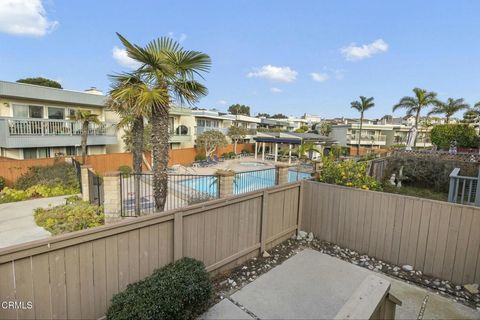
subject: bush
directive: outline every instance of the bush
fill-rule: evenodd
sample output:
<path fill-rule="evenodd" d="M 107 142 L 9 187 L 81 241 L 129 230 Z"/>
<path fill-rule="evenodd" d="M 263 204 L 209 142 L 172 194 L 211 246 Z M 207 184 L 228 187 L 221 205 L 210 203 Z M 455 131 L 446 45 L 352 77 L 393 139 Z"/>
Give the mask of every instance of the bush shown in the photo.
<path fill-rule="evenodd" d="M 319 177 L 319 181 L 327 183 L 340 185 L 368 190 L 382 190 L 381 184 L 377 180 L 366 173 L 368 164 L 367 162 L 355 162 L 350 160 L 343 162 L 336 162 L 333 157 L 324 157 L 323 162 L 323 167 Z"/>
<path fill-rule="evenodd" d="M 479 144 L 479 138 L 476 133 L 474 128 L 466 124 L 444 124 L 442 125 L 438 125 L 432 128 L 431 133 L 431 141 L 439 148 L 448 149 L 453 141 L 456 140 L 458 147 L 469 148 L 478 148 Z"/>
<path fill-rule="evenodd" d="M 36 166 L 30 167 L 28 171 L 16 180 L 13 188 L 24 190 L 36 185 L 43 185 L 52 187 L 59 186 L 67 188 L 79 188 L 79 184 L 75 168 L 73 165 L 65 163 L 57 163 L 51 166 Z"/>
<path fill-rule="evenodd" d="M 122 175 L 126 176 L 130 176 L 132 172 L 132 168 L 129 166 L 127 165 L 123 165 L 119 167 L 118 170 Z"/>
<path fill-rule="evenodd" d="M 46 209 L 40 208 L 35 209 L 34 214 L 35 222 L 39 225 L 55 235 L 81 230 L 96 227 L 104 224 L 104 216 L 102 207 L 97 206 L 85 201 L 75 201 L 67 204 Z"/>
<path fill-rule="evenodd" d="M 242 149 L 241 152 L 242 154 L 246 154 L 250 153 L 250 150 L 246 148 Z"/>
<path fill-rule="evenodd" d="M 206 155 L 204 154 L 197 154 L 195 157 L 195 161 L 201 161 L 206 160 Z"/>
<path fill-rule="evenodd" d="M 34 185 L 24 190 L 15 189 L 6 187 L 0 192 L 0 203 L 4 203 L 20 201 L 26 200 L 34 198 L 42 198 L 73 194 L 79 193 L 80 192 L 79 188 L 69 188 L 61 186 Z"/>
<path fill-rule="evenodd" d="M 127 286 L 126 290 L 116 295 L 112 298 L 111 305 L 106 313 L 107 319 L 193 319 L 207 308 L 212 292 L 212 286 L 207 272 L 203 263 L 191 258 L 183 258 L 162 268 L 155 270 L 153 274 L 145 279 Z"/>
<path fill-rule="evenodd" d="M 4 189 L 6 183 L 5 182 L 5 178 L 0 176 L 0 191 Z"/>

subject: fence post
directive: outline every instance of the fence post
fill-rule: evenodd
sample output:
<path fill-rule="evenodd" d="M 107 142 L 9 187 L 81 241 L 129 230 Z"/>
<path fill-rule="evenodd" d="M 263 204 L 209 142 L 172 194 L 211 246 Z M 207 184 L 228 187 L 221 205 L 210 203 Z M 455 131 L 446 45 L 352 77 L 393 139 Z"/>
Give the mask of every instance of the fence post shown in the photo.
<path fill-rule="evenodd" d="M 90 201 L 89 179 L 89 175 L 88 173 L 91 166 L 87 165 L 82 165 L 81 168 L 81 180 L 82 200 L 85 201 Z"/>
<path fill-rule="evenodd" d="M 183 256 L 183 213 L 181 212 L 177 212 L 174 216 L 174 261 L 176 261 L 182 258 Z"/>
<path fill-rule="evenodd" d="M 268 193 L 266 190 L 263 192 L 262 201 L 261 221 L 260 238 L 260 251 L 262 254 L 265 250 L 267 238 L 267 222 L 268 202 Z"/>
<path fill-rule="evenodd" d="M 276 169 L 278 173 L 277 184 L 280 185 L 288 183 L 288 174 L 290 165 L 286 164 L 283 164 L 279 163 L 281 164 L 276 164 Z"/>
<path fill-rule="evenodd" d="M 479 171 L 477 178 L 476 190 L 475 197 L 475 206 L 480 207 L 480 168 Z"/>
<path fill-rule="evenodd" d="M 120 172 L 106 172 L 103 179 L 104 193 L 104 205 L 105 223 L 112 223 L 117 221 L 121 219 L 121 205 L 120 182 Z"/>
<path fill-rule="evenodd" d="M 235 172 L 226 170 L 217 170 L 216 174 L 218 178 L 219 184 L 219 197 L 222 198 L 230 196 L 234 194 L 234 184 Z"/>
<path fill-rule="evenodd" d="M 456 183 L 456 177 L 457 177 L 460 170 L 460 168 L 454 168 L 450 175 L 449 176 L 450 180 L 449 185 L 448 202 L 456 203 L 456 202 L 457 193 L 455 181 Z"/>

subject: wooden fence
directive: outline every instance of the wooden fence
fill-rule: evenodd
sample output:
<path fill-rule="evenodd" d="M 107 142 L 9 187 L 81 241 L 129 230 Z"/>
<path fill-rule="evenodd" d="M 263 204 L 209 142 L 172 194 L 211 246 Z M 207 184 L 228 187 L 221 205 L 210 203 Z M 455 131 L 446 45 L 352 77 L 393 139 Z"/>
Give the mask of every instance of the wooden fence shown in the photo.
<path fill-rule="evenodd" d="M 28 160 L 20 160 L 0 158 L 0 176 L 5 178 L 7 186 L 10 186 L 23 174 L 32 166 L 47 166 L 52 165 L 57 161 L 64 162 L 64 157 L 59 158 L 34 159 Z M 97 173 L 102 174 L 112 171 L 117 171 L 120 166 L 126 165 L 132 167 L 132 153 L 112 153 L 114 154 L 91 155 L 87 157 L 86 163 L 92 166 Z M 171 166 L 176 164 L 189 165 L 194 161 L 197 153 L 202 152 L 194 148 L 185 148 L 183 149 L 173 149 L 169 151 L 169 165 Z M 231 144 L 223 148 L 217 149 L 217 156 L 233 151 L 235 145 Z M 237 144 L 237 154 L 245 148 L 253 153 L 253 144 Z M 151 157 L 150 153 L 146 153 L 147 160 L 151 163 Z M 80 160 L 82 157 L 75 157 Z M 144 165 L 145 171 L 147 169 Z"/>
<path fill-rule="evenodd" d="M 114 294 L 125 289 L 127 285 L 146 277 L 155 269 L 184 256 L 194 257 L 203 261 L 210 272 L 219 272 L 237 265 L 288 238 L 296 231 L 302 204 L 301 192 L 302 184 L 299 182 L 193 206 L 179 210 L 134 219 L 114 224 L 10 247 L 0 250 L 0 301 L 12 301 L 23 302 L 26 308 L 17 310 L 0 308 L 0 319 L 53 318 L 78 318 L 89 319 L 103 317 Z M 28 309 L 27 301 L 33 303 L 33 308 Z"/>
<path fill-rule="evenodd" d="M 380 192 L 376 192 L 306 181 L 304 185 L 302 223 L 302 229 L 313 233 L 319 238 L 357 251 L 397 265 L 410 265 L 426 274 L 452 281 L 457 284 L 480 283 L 480 208 Z"/>

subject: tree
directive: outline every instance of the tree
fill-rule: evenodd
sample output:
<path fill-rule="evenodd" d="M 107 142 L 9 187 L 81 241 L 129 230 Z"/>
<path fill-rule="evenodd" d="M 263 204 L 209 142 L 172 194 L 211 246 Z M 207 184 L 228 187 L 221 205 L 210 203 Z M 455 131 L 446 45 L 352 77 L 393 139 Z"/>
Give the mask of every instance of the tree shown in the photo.
<path fill-rule="evenodd" d="M 203 73 L 209 71 L 212 62 L 208 55 L 200 52 L 186 50 L 181 47 L 179 43 L 167 37 L 162 37 L 152 41 L 143 47 L 131 43 L 121 35 L 116 33 L 125 47 L 129 57 L 142 64 L 136 72 L 145 77 L 150 89 L 149 100 L 144 103 L 151 108 L 150 119 L 152 127 L 152 134 L 151 139 L 152 151 L 153 191 L 156 210 L 163 211 L 166 203 L 168 184 L 168 176 L 167 172 L 169 156 L 169 110 L 171 102 L 175 100 L 181 104 L 186 103 L 193 104 L 208 93 L 207 88 L 195 79 Z"/>
<path fill-rule="evenodd" d="M 418 88 L 414 88 L 413 91 L 415 95 L 414 97 L 404 96 L 397 104 L 393 106 L 393 112 L 401 108 L 407 109 L 406 115 L 409 116 L 415 115 L 415 129 L 419 130 L 418 129 L 419 120 L 421 111 L 432 105 L 435 105 L 437 102 L 436 98 L 437 94 L 434 92 L 429 92 L 423 89 Z M 415 138 L 414 146 L 416 146 L 416 140 Z"/>
<path fill-rule="evenodd" d="M 90 110 L 79 109 L 71 118 L 71 120 L 78 121 L 81 123 L 81 137 L 82 159 L 82 163 L 86 165 L 87 146 L 87 142 L 90 124 L 99 124 L 100 122 L 97 114 L 93 114 Z"/>
<path fill-rule="evenodd" d="M 257 116 L 255 117 L 259 118 L 261 117 L 270 118 L 270 114 L 266 113 L 257 113 Z"/>
<path fill-rule="evenodd" d="M 32 78 L 26 78 L 17 80 L 16 82 L 21 83 L 36 85 L 41 86 L 50 87 L 59 89 L 63 89 L 60 83 L 56 81 L 49 79 L 41 77 L 36 77 Z"/>
<path fill-rule="evenodd" d="M 359 155 L 360 146 L 361 142 L 361 138 L 363 126 L 364 112 L 369 109 L 373 107 L 374 107 L 375 103 L 373 102 L 374 98 L 372 97 L 368 98 L 364 96 L 360 96 L 360 101 L 355 101 L 351 102 L 351 108 L 355 109 L 360 112 L 360 124 L 358 141 L 357 150 L 357 155 Z"/>
<path fill-rule="evenodd" d="M 243 115 L 250 116 L 250 107 L 245 105 L 237 104 L 233 104 L 228 108 L 228 112 L 235 115 Z"/>
<path fill-rule="evenodd" d="M 299 133 L 303 133 L 308 132 L 310 128 L 306 125 L 302 125 L 302 126 L 294 131 L 294 132 Z"/>
<path fill-rule="evenodd" d="M 299 146 L 297 149 L 299 159 L 303 160 L 307 160 L 308 158 L 308 154 L 312 152 L 316 152 L 320 154 L 321 154 L 321 151 L 318 149 L 316 147 L 313 143 L 304 143 L 300 145 Z"/>
<path fill-rule="evenodd" d="M 332 130 L 332 126 L 331 123 L 326 122 L 322 122 L 319 129 L 320 134 L 324 136 L 329 136 Z"/>
<path fill-rule="evenodd" d="M 434 107 L 428 114 L 428 115 L 437 114 L 445 114 L 446 118 L 446 123 L 448 124 L 449 122 L 451 117 L 457 112 L 461 110 L 468 109 L 471 107 L 466 103 L 465 103 L 463 98 L 459 99 L 448 98 L 446 102 L 439 101 L 437 100 Z"/>
<path fill-rule="evenodd" d="M 462 122 L 468 124 L 474 124 L 479 122 L 480 118 L 480 112 L 474 109 L 470 109 L 472 110 L 468 110 L 463 114 L 463 118 Z"/>
<path fill-rule="evenodd" d="M 245 128 L 232 125 L 229 129 L 227 135 L 231 138 L 234 143 L 234 153 L 237 154 L 236 149 L 238 141 L 241 140 L 245 139 L 246 135 L 248 134 L 248 130 Z"/>
<path fill-rule="evenodd" d="M 273 119 L 285 119 L 289 118 L 285 115 L 281 113 L 277 113 L 279 114 L 275 114 L 270 117 Z"/>
<path fill-rule="evenodd" d="M 474 128 L 466 124 L 444 124 L 442 125 L 438 125 L 432 128 L 431 133 L 431 137 L 432 143 L 436 145 L 440 148 L 448 149 L 453 141 L 456 141 L 458 147 L 471 148 L 478 148 L 479 144 L 479 137 L 476 133 Z"/>
<path fill-rule="evenodd" d="M 225 147 L 228 143 L 224 134 L 219 131 L 215 130 L 209 130 L 204 132 L 198 136 L 196 142 L 199 147 L 204 149 L 207 160 L 214 153 L 216 149 L 221 147 Z"/>

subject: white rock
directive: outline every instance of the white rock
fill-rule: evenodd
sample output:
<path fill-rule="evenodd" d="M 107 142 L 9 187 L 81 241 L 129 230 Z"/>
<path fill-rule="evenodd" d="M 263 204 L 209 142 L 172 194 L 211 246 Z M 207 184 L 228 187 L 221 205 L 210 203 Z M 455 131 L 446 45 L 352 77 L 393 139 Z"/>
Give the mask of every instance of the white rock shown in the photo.
<path fill-rule="evenodd" d="M 464 286 L 465 290 L 466 290 L 471 294 L 478 294 L 479 292 L 479 285 L 477 284 L 467 284 L 465 285 Z"/>
<path fill-rule="evenodd" d="M 308 235 L 307 241 L 313 241 L 314 237 L 313 233 L 311 231 Z"/>
<path fill-rule="evenodd" d="M 243 266 L 242 269 L 245 270 L 249 268 L 247 266 Z"/>
<path fill-rule="evenodd" d="M 270 254 L 266 251 L 263 252 L 263 257 L 266 258 L 270 257 Z"/>
<path fill-rule="evenodd" d="M 403 270 L 408 272 L 413 271 L 413 267 L 409 265 L 403 265 L 402 268 Z"/>
<path fill-rule="evenodd" d="M 298 231 L 298 235 L 301 239 L 306 237 L 307 236 L 307 232 L 303 231 Z"/>

